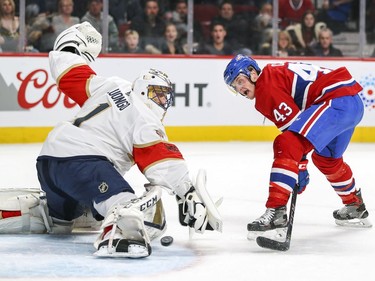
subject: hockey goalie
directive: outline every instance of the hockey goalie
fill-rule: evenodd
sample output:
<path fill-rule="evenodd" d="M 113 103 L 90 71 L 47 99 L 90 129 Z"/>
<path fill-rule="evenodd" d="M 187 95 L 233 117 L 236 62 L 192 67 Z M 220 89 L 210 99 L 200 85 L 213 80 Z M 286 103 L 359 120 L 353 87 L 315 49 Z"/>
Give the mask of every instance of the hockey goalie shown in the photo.
<path fill-rule="evenodd" d="M 50 132 L 37 159 L 36 167 L 41 189 L 0 190 L 0 233 L 69 233 L 75 228 L 88 227 L 94 229 L 100 228 L 100 233 L 94 244 L 96 250 L 95 255 L 101 257 L 118 257 L 141 258 L 151 255 L 151 241 L 163 234 L 166 229 L 166 220 L 161 198 L 163 190 L 176 197 L 180 223 L 201 234 L 208 230 L 222 231 L 222 221 L 216 205 L 212 200 L 206 189 L 206 174 L 204 170 L 199 171 L 193 183 L 187 165 L 181 153 L 175 144 L 169 142 L 162 121 L 173 100 L 172 84 L 166 74 L 161 71 L 151 68 L 142 72 L 132 83 L 120 77 L 101 77 L 88 65 L 96 59 L 101 50 L 102 40 L 101 36 L 87 21 L 70 27 L 59 35 L 49 56 L 51 74 L 60 90 L 78 104 L 81 108 L 73 120 L 61 122 Z M 149 182 L 141 192 L 142 196 L 137 196 L 135 190 L 123 177 L 134 164 Z M 130 68 L 133 66 L 124 64 L 122 68 Z"/>

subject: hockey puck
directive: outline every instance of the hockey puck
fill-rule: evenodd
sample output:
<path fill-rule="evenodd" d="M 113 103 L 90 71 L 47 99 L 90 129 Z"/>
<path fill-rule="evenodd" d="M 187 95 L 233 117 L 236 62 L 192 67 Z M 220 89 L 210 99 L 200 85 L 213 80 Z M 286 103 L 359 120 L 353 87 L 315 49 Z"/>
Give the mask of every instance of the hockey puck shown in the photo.
<path fill-rule="evenodd" d="M 165 236 L 163 237 L 162 237 L 160 241 L 161 245 L 166 246 L 170 246 L 173 242 L 173 237 L 171 236 Z"/>

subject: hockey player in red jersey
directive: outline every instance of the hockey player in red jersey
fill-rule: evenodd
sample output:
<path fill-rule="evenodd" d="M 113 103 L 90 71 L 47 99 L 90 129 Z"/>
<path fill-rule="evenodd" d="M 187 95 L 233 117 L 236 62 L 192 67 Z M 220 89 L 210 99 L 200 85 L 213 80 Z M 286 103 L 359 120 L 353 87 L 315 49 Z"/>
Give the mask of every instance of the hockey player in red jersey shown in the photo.
<path fill-rule="evenodd" d="M 102 220 L 101 233 L 94 244 L 96 256 L 141 258 L 151 255 L 151 241 L 161 235 L 167 229 L 161 197 L 163 189 L 176 196 L 180 223 L 199 233 L 209 230 L 221 230 L 221 218 L 205 187 L 205 170 L 199 170 L 195 182 L 191 180 L 188 168 L 183 156 L 175 144 L 169 142 L 162 120 L 172 102 L 174 95 L 171 82 L 166 74 L 158 70 L 150 69 L 143 71 L 133 83 L 117 76 L 105 77 L 97 75 L 89 65 L 98 55 L 101 49 L 101 36 L 88 22 L 76 25 L 62 32 L 56 40 L 54 48 L 49 55 L 51 73 L 61 91 L 79 104 L 81 108 L 73 120 L 61 122 L 50 132 L 42 148 L 36 164 L 39 180 L 44 196 L 39 197 L 37 192 L 19 194 L 13 197 L 11 192 L 5 201 L 0 200 L 0 233 L 29 232 L 69 233 L 88 207 L 95 219 Z M 143 195 L 137 196 L 132 186 L 123 178 L 133 165 L 137 166 L 149 183 L 143 189 Z"/>
<path fill-rule="evenodd" d="M 358 94 L 362 89 L 344 66 L 334 70 L 305 63 L 292 62 L 268 64 L 261 70 L 256 61 L 248 56 L 239 54 L 230 61 L 224 72 L 224 81 L 231 90 L 251 100 L 255 99 L 255 109 L 277 126 L 281 132 L 275 139 L 273 145 L 274 159 L 270 173 L 269 190 L 265 213 L 247 226 L 249 233 L 284 228 L 287 224 L 286 206 L 293 188 L 298 185 L 299 193 L 303 192 L 309 182 L 309 175 L 307 169 L 308 162 L 306 155 L 312 152 L 311 157 L 313 163 L 326 177 L 333 189 L 341 199 L 344 205 L 341 209 L 335 210 L 333 216 L 337 225 L 344 225 L 370 227 L 369 215 L 362 198 L 361 189 L 356 187 L 351 167 L 343 160 L 343 155 L 349 143 L 356 126 L 361 120 L 364 112 L 364 106 Z"/>

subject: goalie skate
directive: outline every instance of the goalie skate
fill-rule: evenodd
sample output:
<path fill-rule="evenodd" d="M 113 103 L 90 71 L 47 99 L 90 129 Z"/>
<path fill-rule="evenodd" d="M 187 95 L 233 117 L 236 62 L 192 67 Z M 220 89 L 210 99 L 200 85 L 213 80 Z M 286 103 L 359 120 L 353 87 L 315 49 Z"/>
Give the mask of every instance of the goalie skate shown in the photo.
<path fill-rule="evenodd" d="M 98 238 L 94 245 L 98 249 L 93 255 L 100 257 L 117 257 L 140 258 L 149 256 L 151 253 L 151 249 L 150 242 L 144 227 L 143 218 L 143 214 L 133 206 L 123 206 L 119 205 L 114 208 L 105 220 L 102 233 Z"/>
<path fill-rule="evenodd" d="M 148 257 L 151 253 L 150 241 L 159 237 L 166 231 L 166 223 L 164 211 L 161 199 L 162 192 L 160 186 L 146 186 L 146 191 L 141 197 L 133 199 L 125 204 L 114 206 L 108 213 L 102 225 L 102 233 L 94 244 L 97 250 L 94 255 L 100 257 L 116 257 L 139 258 Z"/>

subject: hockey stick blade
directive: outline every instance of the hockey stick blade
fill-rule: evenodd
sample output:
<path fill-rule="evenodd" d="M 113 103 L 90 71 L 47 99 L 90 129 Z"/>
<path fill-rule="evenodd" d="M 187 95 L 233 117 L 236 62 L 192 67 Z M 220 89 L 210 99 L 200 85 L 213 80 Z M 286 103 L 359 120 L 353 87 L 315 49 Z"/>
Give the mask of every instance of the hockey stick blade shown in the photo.
<path fill-rule="evenodd" d="M 296 202 L 298 191 L 298 186 L 294 186 L 296 187 L 293 190 L 292 197 L 290 205 L 289 219 L 287 229 L 286 239 L 283 242 L 260 236 L 256 238 L 256 241 L 259 246 L 263 248 L 280 251 L 285 251 L 289 250 L 291 241 L 291 239 L 293 224 L 295 210 Z"/>
<path fill-rule="evenodd" d="M 273 250 L 281 251 L 285 251 L 289 250 L 290 244 L 290 239 L 288 236 L 284 242 L 277 241 L 266 237 L 258 236 L 256 239 L 257 244 L 261 247 Z"/>

